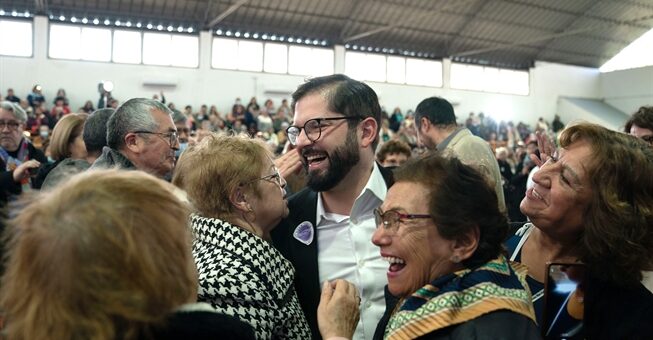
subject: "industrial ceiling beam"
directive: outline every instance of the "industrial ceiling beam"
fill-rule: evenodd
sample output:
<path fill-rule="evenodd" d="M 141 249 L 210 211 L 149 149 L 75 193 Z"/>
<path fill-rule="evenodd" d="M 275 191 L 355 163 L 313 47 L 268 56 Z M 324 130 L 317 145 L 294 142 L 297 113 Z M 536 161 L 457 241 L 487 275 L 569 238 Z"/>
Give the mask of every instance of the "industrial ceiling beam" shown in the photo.
<path fill-rule="evenodd" d="M 435 10 L 425 10 L 415 17 L 411 18 L 411 20 L 418 21 L 426 17 L 431 15 L 467 5 L 467 3 L 474 0 L 461 0 L 441 7 Z M 360 39 L 379 33 L 393 29 L 399 27 L 404 23 L 398 21 L 397 23 L 390 25 L 383 26 L 378 28 L 347 37 L 343 39 L 345 43 Z"/>
<path fill-rule="evenodd" d="M 43 14 L 41 15 L 47 14 L 48 6 L 47 0 L 35 0 L 35 8 L 36 14 Z"/>
<path fill-rule="evenodd" d="M 211 20 L 207 26 L 208 29 L 211 29 L 241 7 L 242 6 L 250 0 L 238 0 L 237 2 L 233 4 L 226 10 L 220 14 L 212 20 Z"/>
<path fill-rule="evenodd" d="M 563 32 L 547 35 L 532 39 L 528 39 L 511 43 L 496 43 L 496 46 L 466 51 L 452 54 L 451 57 L 460 57 L 480 54 L 513 47 L 528 45 L 539 42 L 562 37 L 574 35 L 596 30 L 605 26 L 614 26 L 614 22 L 606 22 L 579 29 L 563 31 Z M 653 19 L 653 15 L 649 15 L 628 21 L 630 24 Z"/>

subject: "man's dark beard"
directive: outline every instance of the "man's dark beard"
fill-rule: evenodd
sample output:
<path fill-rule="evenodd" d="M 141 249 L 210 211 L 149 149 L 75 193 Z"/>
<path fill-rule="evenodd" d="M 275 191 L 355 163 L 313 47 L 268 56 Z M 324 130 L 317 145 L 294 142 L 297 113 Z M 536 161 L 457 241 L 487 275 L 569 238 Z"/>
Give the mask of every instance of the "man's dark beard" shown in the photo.
<path fill-rule="evenodd" d="M 358 148 L 358 142 L 356 138 L 356 129 L 349 129 L 346 140 L 344 144 L 336 148 L 328 157 L 329 162 L 329 166 L 325 173 L 320 174 L 316 171 L 312 172 L 308 171 L 308 164 L 304 165 L 308 175 L 307 186 L 313 190 L 319 192 L 327 191 L 335 187 L 349 172 L 360 160 L 360 156 Z"/>

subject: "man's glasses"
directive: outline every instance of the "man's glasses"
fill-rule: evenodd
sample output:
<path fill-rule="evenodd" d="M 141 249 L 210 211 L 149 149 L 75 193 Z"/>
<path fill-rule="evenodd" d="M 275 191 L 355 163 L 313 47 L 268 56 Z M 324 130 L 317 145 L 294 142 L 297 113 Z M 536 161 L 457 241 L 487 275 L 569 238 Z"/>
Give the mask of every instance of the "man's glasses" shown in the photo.
<path fill-rule="evenodd" d="M 10 129 L 8 130 L 17 130 L 20 125 L 20 123 L 16 121 L 6 121 L 0 120 L 0 129 L 4 129 L 6 127 Z"/>
<path fill-rule="evenodd" d="M 402 220 L 421 219 L 425 219 L 432 218 L 431 215 L 421 214 L 404 214 L 393 210 L 389 210 L 385 212 L 381 212 L 380 208 L 373 209 L 373 211 L 377 228 L 382 225 L 386 232 L 392 235 L 396 234 L 399 228 L 399 224 Z"/>
<path fill-rule="evenodd" d="M 311 119 L 306 122 L 303 127 L 297 126 L 289 126 L 286 130 L 287 135 L 289 140 L 291 144 L 296 145 L 297 141 L 302 129 L 303 129 L 307 137 L 310 141 L 314 143 L 321 137 L 322 127 L 325 126 L 330 126 L 328 125 L 324 125 L 321 123 L 326 121 L 345 120 L 358 120 L 365 119 L 362 117 L 333 117 L 329 118 L 319 118 Z"/>
<path fill-rule="evenodd" d="M 167 132 L 163 133 L 148 131 L 133 131 L 134 133 L 153 134 L 157 135 L 165 139 L 167 139 L 171 147 L 175 145 L 178 141 L 179 136 L 177 132 L 175 131 Z"/>

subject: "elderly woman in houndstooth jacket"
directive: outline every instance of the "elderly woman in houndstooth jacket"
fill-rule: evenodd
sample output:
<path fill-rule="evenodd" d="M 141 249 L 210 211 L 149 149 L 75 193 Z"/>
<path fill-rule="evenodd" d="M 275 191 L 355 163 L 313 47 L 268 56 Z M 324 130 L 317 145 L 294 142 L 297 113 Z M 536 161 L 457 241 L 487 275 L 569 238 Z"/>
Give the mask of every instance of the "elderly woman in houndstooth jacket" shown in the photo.
<path fill-rule="evenodd" d="M 294 287 L 294 268 L 269 242 L 270 232 L 288 212 L 285 190 L 286 183 L 273 163 L 272 155 L 261 141 L 242 136 L 210 135 L 197 144 L 188 148 L 180 157 L 173 181 L 175 185 L 186 191 L 189 200 L 197 212 L 191 216 L 191 227 L 194 235 L 193 253 L 199 274 L 199 300 L 209 303 L 219 311 L 236 317 L 252 325 L 258 339 L 310 339 L 310 332 L 304 315 L 299 305 Z"/>

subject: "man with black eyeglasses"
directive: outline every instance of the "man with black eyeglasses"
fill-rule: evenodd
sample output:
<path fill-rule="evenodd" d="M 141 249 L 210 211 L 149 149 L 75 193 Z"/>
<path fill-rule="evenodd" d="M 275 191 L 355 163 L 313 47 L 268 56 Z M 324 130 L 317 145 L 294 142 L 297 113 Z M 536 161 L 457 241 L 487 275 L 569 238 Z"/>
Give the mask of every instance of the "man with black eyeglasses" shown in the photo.
<path fill-rule="evenodd" d="M 90 169 L 117 167 L 123 169 L 138 169 L 149 173 L 160 178 L 169 179 L 175 166 L 175 151 L 179 149 L 179 139 L 176 127 L 172 119 L 172 113 L 168 107 L 156 100 L 141 98 L 133 98 L 122 104 L 109 119 L 107 126 L 107 147 L 103 148 L 102 154 L 93 164 Z"/>
<path fill-rule="evenodd" d="M 29 140 L 24 135 L 25 123 L 27 119 L 26 114 L 20 106 L 14 103 L 7 101 L 0 102 L 0 208 L 4 208 L 10 198 L 19 195 L 24 191 L 31 189 L 30 175 L 35 175 L 40 164 L 48 161 L 42 151 L 35 148 Z"/>
<path fill-rule="evenodd" d="M 382 258 L 371 242 L 371 236 L 376 228 L 373 211 L 383 202 L 388 188 L 392 183 L 392 173 L 375 162 L 375 151 L 378 141 L 381 116 L 381 111 L 376 94 L 368 85 L 340 74 L 310 79 L 293 94 L 294 121 L 287 129 L 288 139 L 296 148 L 296 152 L 307 174 L 307 187 L 289 198 L 289 214 L 272 233 L 274 244 L 296 267 L 295 288 L 315 340 L 320 338 L 317 323 L 317 311 L 322 283 L 343 279 L 354 283 L 360 295 L 360 319 L 353 339 L 371 339 L 385 308 L 384 295 L 388 265 Z"/>

